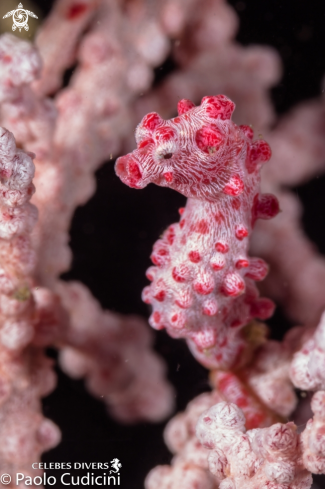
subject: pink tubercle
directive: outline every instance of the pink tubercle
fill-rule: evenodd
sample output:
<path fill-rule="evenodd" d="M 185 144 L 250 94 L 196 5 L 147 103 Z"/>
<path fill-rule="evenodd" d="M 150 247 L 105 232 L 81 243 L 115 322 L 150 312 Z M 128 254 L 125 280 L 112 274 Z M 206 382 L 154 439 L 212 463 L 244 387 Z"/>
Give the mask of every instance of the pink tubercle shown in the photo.
<path fill-rule="evenodd" d="M 214 280 L 212 276 L 207 273 L 199 273 L 198 277 L 197 277 L 193 283 L 193 288 L 198 294 L 202 295 L 206 295 L 210 294 L 213 290 L 215 286 Z"/>
<path fill-rule="evenodd" d="M 154 264 L 160 267 L 166 264 L 169 260 L 169 252 L 166 248 L 162 247 L 161 248 L 155 249 L 151 255 L 151 259 Z"/>
<path fill-rule="evenodd" d="M 235 230 L 235 235 L 238 240 L 242 240 L 247 237 L 249 233 L 248 232 L 247 228 L 243 225 L 238 225 Z"/>
<path fill-rule="evenodd" d="M 226 275 L 226 276 L 222 285 L 221 291 L 224 295 L 232 297 L 236 297 L 240 295 L 244 292 L 245 288 L 245 283 L 240 275 L 236 273 L 231 273 L 231 272 Z"/>
<path fill-rule="evenodd" d="M 229 120 L 235 108 L 235 104 L 229 99 L 223 95 L 218 95 L 216 96 L 206 96 L 202 98 L 201 105 L 206 105 L 206 111 L 208 115 L 212 118 L 219 118 L 223 120 Z"/>
<path fill-rule="evenodd" d="M 230 179 L 226 186 L 223 188 L 223 192 L 227 195 L 232 196 L 237 196 L 241 194 L 244 190 L 244 184 L 240 177 L 237 175 L 233 175 Z"/>
<path fill-rule="evenodd" d="M 254 136 L 254 132 L 252 128 L 250 126 L 246 125 L 239 125 L 240 129 L 244 132 L 245 136 L 249 139 L 252 140 Z"/>
<path fill-rule="evenodd" d="M 182 290 L 180 291 L 179 291 L 177 296 L 175 299 L 175 304 L 179 306 L 179 307 L 183 309 L 187 309 L 191 307 L 193 301 L 192 296 L 189 290 Z"/>
<path fill-rule="evenodd" d="M 162 121 L 162 118 L 157 113 L 153 112 L 154 113 L 150 113 L 145 116 L 142 121 L 142 126 L 147 129 L 151 131 L 155 130 L 158 125 L 160 125 Z"/>
<path fill-rule="evenodd" d="M 150 316 L 149 321 L 151 326 L 155 329 L 159 330 L 164 328 L 164 326 L 161 321 L 162 320 L 160 312 L 156 311 Z"/>
<path fill-rule="evenodd" d="M 166 296 L 166 290 L 160 290 L 153 296 L 157 301 L 162 302 L 165 300 Z"/>
<path fill-rule="evenodd" d="M 252 279 L 256 281 L 260 281 L 264 279 L 268 272 L 268 266 L 265 261 L 259 258 L 252 258 L 251 257 L 249 266 L 245 276 Z"/>
<path fill-rule="evenodd" d="M 237 260 L 235 265 L 238 270 L 242 269 L 243 268 L 247 268 L 249 265 L 249 261 L 245 259 L 241 259 Z"/>
<path fill-rule="evenodd" d="M 225 258 L 222 256 L 216 256 L 211 259 L 210 264 L 211 268 L 215 271 L 219 271 L 223 269 L 225 266 Z"/>
<path fill-rule="evenodd" d="M 181 283 L 186 282 L 189 278 L 190 271 L 186 264 L 182 264 L 181 265 L 174 267 L 172 271 L 172 276 L 175 281 Z"/>
<path fill-rule="evenodd" d="M 229 249 L 229 245 L 226 243 L 218 242 L 215 245 L 215 249 L 220 253 L 224 253 L 222 254 L 228 253 Z"/>
<path fill-rule="evenodd" d="M 218 305 L 216 300 L 212 298 L 213 299 L 207 299 L 203 304 L 202 310 L 203 314 L 209 316 L 213 316 L 217 314 L 218 310 Z"/>
<path fill-rule="evenodd" d="M 270 219 L 274 217 L 278 214 L 280 209 L 278 199 L 274 195 L 270 194 L 257 194 L 254 199 L 252 210 L 252 223 L 254 224 L 257 219 L 266 219 L 264 220 Z"/>
<path fill-rule="evenodd" d="M 196 263 L 200 262 L 201 260 L 201 256 L 199 252 L 197 251 L 190 251 L 188 255 L 191 262 Z"/>
<path fill-rule="evenodd" d="M 198 130 L 195 136 L 195 140 L 198 147 L 204 152 L 208 154 L 212 154 L 216 152 L 217 148 L 219 147 L 222 142 L 224 138 L 220 131 L 214 126 L 210 125 L 211 126 L 204 126 Z"/>
<path fill-rule="evenodd" d="M 194 342 L 200 351 L 201 350 L 211 348 L 216 344 L 216 340 L 217 340 L 215 331 L 205 329 L 203 330 L 192 333 L 191 338 Z"/>
<path fill-rule="evenodd" d="M 179 101 L 177 106 L 178 114 L 179 115 L 181 115 L 187 112 L 196 106 L 195 105 L 192 101 L 191 101 L 187 99 L 183 99 Z"/>
<path fill-rule="evenodd" d="M 269 318 L 273 315 L 275 307 L 275 304 L 270 299 L 266 298 L 259 298 L 259 299 L 255 301 L 251 304 L 250 311 L 251 316 L 263 320 L 265 320 Z"/>
<path fill-rule="evenodd" d="M 142 300 L 147 304 L 151 304 L 152 299 L 152 295 L 150 286 L 148 286 L 144 288 L 142 292 Z"/>

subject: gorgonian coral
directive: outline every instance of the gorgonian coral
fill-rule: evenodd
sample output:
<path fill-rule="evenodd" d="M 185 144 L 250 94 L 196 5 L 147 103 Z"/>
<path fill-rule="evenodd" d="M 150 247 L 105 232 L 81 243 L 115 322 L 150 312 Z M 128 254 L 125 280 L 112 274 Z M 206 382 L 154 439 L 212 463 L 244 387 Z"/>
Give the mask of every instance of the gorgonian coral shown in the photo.
<path fill-rule="evenodd" d="M 201 415 L 197 425 L 197 435 L 203 446 L 211 450 L 208 460 L 210 470 L 215 476 L 219 484 L 219 489 L 234 489 L 239 488 L 252 489 L 257 487 L 277 489 L 284 488 L 304 489 L 310 487 L 312 480 L 311 475 L 302 463 L 303 447 L 295 425 L 291 422 L 285 424 L 277 423 L 267 428 L 245 431 L 245 417 L 240 408 L 234 404 L 222 402 L 215 405 Z"/>

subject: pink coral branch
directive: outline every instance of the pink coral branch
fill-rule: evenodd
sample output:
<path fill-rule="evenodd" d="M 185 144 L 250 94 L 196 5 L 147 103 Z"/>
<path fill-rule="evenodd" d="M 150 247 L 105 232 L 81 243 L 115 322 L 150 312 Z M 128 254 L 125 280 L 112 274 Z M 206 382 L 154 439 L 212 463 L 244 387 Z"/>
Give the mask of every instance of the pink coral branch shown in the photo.
<path fill-rule="evenodd" d="M 34 191 L 32 181 L 34 174 L 33 155 L 16 148 L 15 139 L 8 130 L 0 127 L 0 178 L 1 182 L 0 203 L 1 220 L 0 229 L 0 257 L 1 269 L 0 292 L 1 313 L 0 318 L 0 366 L 1 374 L 0 417 L 0 472 L 9 474 L 15 482 L 16 472 L 22 472 L 26 475 L 31 475 L 31 464 L 38 460 L 43 451 L 55 446 L 60 441 L 60 433 L 54 423 L 42 416 L 40 398 L 48 394 L 55 385 L 55 377 L 51 369 L 52 362 L 43 355 L 42 347 L 48 344 L 44 339 L 41 349 L 39 345 L 45 327 L 44 314 L 47 307 L 51 310 L 53 318 L 58 317 L 53 310 L 57 305 L 51 293 L 41 289 L 35 291 L 32 276 L 36 261 L 36 257 L 31 244 L 30 234 L 37 218 L 37 209 L 29 202 Z M 52 327 L 48 335 L 52 341 L 57 331 Z"/>
<path fill-rule="evenodd" d="M 78 64 L 69 86 L 58 94 L 55 103 L 58 113 L 55 129 L 52 139 L 53 149 L 52 159 L 40 159 L 40 188 L 44 190 L 39 207 L 41 214 L 38 239 L 39 261 L 38 274 L 42 283 L 51 283 L 61 273 L 70 268 L 71 254 L 68 245 L 68 231 L 73 213 L 76 207 L 85 203 L 95 191 L 95 184 L 93 173 L 104 160 L 111 159 L 118 150 L 123 139 L 132 129 L 131 105 L 136 97 L 150 86 L 153 75 L 153 67 L 160 63 L 167 54 L 169 46 L 168 41 L 154 16 L 149 17 L 146 8 L 140 13 L 130 8 L 125 16 L 119 2 L 102 2 L 96 13 L 98 20 L 82 41 L 77 54 Z M 54 180 L 49 190 L 48 186 L 49 176 Z M 51 64 L 44 53 L 46 66 Z M 67 8 L 62 2 L 57 9 Z M 44 24 L 44 37 L 48 27 Z M 56 22 L 54 12 L 52 21 Z"/>
<path fill-rule="evenodd" d="M 34 82 L 34 87 L 39 96 L 48 95 L 54 93 L 61 87 L 64 70 L 72 66 L 76 59 L 78 42 L 83 32 L 90 23 L 101 0 L 61 0 L 56 2 L 51 14 L 45 21 L 37 35 L 36 44 L 39 49 L 40 55 L 44 61 L 42 78 Z"/>
<path fill-rule="evenodd" d="M 236 414 L 240 412 L 250 441 L 250 433 L 263 433 L 266 441 L 271 433 L 263 430 L 273 424 L 273 430 L 282 425 L 276 424 L 291 415 L 295 408 L 297 400 L 289 380 L 289 369 L 292 352 L 297 347 L 297 340 L 301 332 L 299 328 L 289 333 L 283 343 L 262 339 L 266 329 L 260 324 L 247 327 L 246 334 L 252 343 L 256 342 L 251 357 L 247 359 L 247 365 L 235 373 L 231 372 L 212 371 L 211 380 L 212 392 L 202 394 L 189 403 L 184 413 L 177 414 L 167 425 L 164 436 L 166 444 L 174 456 L 170 466 L 158 466 L 149 473 L 145 485 L 146 489 L 176 489 L 183 478 L 189 489 L 199 487 L 203 489 L 217 488 L 225 474 L 233 473 L 232 469 L 219 470 L 228 463 L 223 451 L 223 443 L 229 443 L 229 450 L 232 450 L 233 443 L 219 425 L 221 438 L 212 443 L 211 438 L 207 443 L 207 436 L 213 436 L 209 427 L 198 428 L 197 437 L 195 431 L 200 418 L 208 410 L 225 404 L 233 406 Z M 241 463 L 245 464 L 244 454 L 254 458 L 247 450 L 235 449 L 232 460 L 233 467 Z M 259 476 L 251 474 L 252 479 L 245 481 L 248 485 L 256 483 L 256 479 L 261 480 Z M 211 472 L 209 475 L 209 450 L 215 451 L 211 458 Z M 208 428 L 210 435 L 206 433 L 203 439 L 200 433 Z M 305 472 L 307 482 L 311 481 L 310 476 Z M 240 480 L 238 487 L 242 487 L 243 480 Z"/>
<path fill-rule="evenodd" d="M 223 93 L 236 102 L 235 123 L 240 124 L 251 124 L 258 135 L 275 120 L 275 114 L 268 95 L 267 90 L 279 80 L 281 72 L 279 56 L 272 48 L 263 46 L 253 46 L 243 47 L 234 42 L 238 24 L 238 19 L 233 9 L 224 2 L 212 2 L 208 0 L 191 0 L 191 9 L 187 1 L 165 2 L 161 19 L 176 40 L 172 53 L 178 68 L 158 86 L 152 89 L 147 95 L 136 101 L 135 107 L 137 120 L 141 118 L 148 112 L 154 110 L 167 119 L 172 116 L 180 96 L 197 102 L 208 93 Z"/>
<path fill-rule="evenodd" d="M 217 404 L 201 415 L 197 427 L 197 435 L 203 446 L 211 450 L 208 461 L 210 470 L 215 476 L 219 484 L 219 489 L 233 489 L 241 487 L 249 488 L 260 487 L 291 487 L 297 489 L 309 488 L 312 482 L 311 476 L 302 463 L 302 445 L 300 437 L 296 430 L 296 426 L 292 422 L 285 424 L 278 423 L 268 428 L 245 431 L 245 417 L 242 411 L 234 404 L 222 402 Z"/>
<path fill-rule="evenodd" d="M 315 474 L 325 474 L 325 432 L 324 428 L 325 416 L 324 417 L 325 409 L 325 391 L 318 391 L 313 397 L 311 403 L 311 407 L 314 414 L 313 418 L 309 420 L 305 429 L 302 434 L 303 452 L 303 461 L 306 468 L 311 472 Z"/>
<path fill-rule="evenodd" d="M 174 455 L 171 466 L 164 465 L 154 468 L 148 475 L 145 482 L 145 489 L 176 489 L 180 487 L 203 489 L 216 489 L 217 485 L 208 469 L 208 450 L 201 445 L 195 435 L 196 424 L 200 414 L 217 402 L 222 401 L 222 397 L 217 391 L 210 394 L 202 394 L 189 403 L 185 412 L 177 414 L 167 425 L 164 436 L 167 446 Z"/>
<path fill-rule="evenodd" d="M 300 389 L 313 391 L 325 389 L 325 374 L 324 370 L 325 354 L 325 314 L 323 313 L 319 324 L 316 329 L 309 328 L 305 330 L 303 335 L 301 335 L 299 350 L 295 354 L 291 364 L 290 373 L 293 384 Z"/>
<path fill-rule="evenodd" d="M 116 418 L 124 422 L 131 422 L 142 420 L 159 421 L 168 415 L 173 404 L 173 390 L 163 379 L 165 368 L 163 363 L 150 349 L 152 342 L 150 332 L 143 320 L 135 316 L 125 317 L 102 310 L 99 304 L 91 295 L 85 286 L 76 282 L 65 283 L 59 282 L 57 289 L 63 304 L 70 316 L 70 325 L 67 331 L 67 345 L 60 352 L 60 363 L 64 371 L 74 378 L 86 377 L 89 391 L 97 397 L 102 398 Z"/>

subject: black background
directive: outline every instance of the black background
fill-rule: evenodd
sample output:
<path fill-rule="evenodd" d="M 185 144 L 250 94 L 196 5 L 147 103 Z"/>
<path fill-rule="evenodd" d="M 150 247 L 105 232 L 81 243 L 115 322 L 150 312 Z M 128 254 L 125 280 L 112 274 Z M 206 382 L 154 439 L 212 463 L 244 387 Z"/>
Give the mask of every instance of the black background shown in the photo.
<path fill-rule="evenodd" d="M 71 245 L 74 255 L 71 271 L 64 275 L 64 279 L 77 279 L 85 283 L 105 308 L 124 313 L 137 313 L 148 317 L 150 311 L 140 298 L 141 290 L 147 283 L 144 273 L 150 264 L 149 257 L 152 246 L 164 229 L 179 218 L 177 209 L 184 204 L 185 198 L 173 191 L 152 186 L 140 191 L 130 189 L 122 184 L 113 172 L 113 162 L 108 162 L 96 173 L 97 191 L 88 204 L 76 210 L 71 229 Z M 142 489 L 145 474 L 157 464 L 169 463 L 170 455 L 162 440 L 163 424 L 153 425 L 143 423 L 136 426 L 119 425 L 107 415 L 104 405 L 87 394 L 82 383 L 70 380 L 58 370 L 59 381 L 57 390 L 44 400 L 44 413 L 60 426 L 63 434 L 63 441 L 58 447 L 44 455 L 44 461 L 110 461 L 114 456 L 122 460 L 122 487 L 129 489 Z M 321 94 L 321 79 L 325 71 L 325 3 L 320 0 L 249 0 L 230 2 L 236 9 L 241 21 L 238 39 L 243 44 L 268 44 L 274 46 L 280 53 L 285 66 L 283 79 L 271 92 L 278 113 L 283 113 L 298 102 Z M 163 331 L 156 334 L 156 349 L 167 360 L 170 379 L 177 391 L 176 401 L 178 410 L 184 409 L 188 401 L 203 391 L 208 390 L 207 371 L 194 361 L 183 342 L 170 339 Z M 305 231 L 325 254 L 325 177 L 321 176 L 306 185 L 295 189 L 305 206 L 304 223 Z M 289 323 L 278 310 L 271 322 L 273 338 L 281 338 Z M 169 61 L 156 70 L 156 83 L 166 76 L 172 65 Z M 35 1 L 46 15 L 50 10 L 52 1 Z M 318 479 L 319 487 L 325 487 L 325 483 Z"/>

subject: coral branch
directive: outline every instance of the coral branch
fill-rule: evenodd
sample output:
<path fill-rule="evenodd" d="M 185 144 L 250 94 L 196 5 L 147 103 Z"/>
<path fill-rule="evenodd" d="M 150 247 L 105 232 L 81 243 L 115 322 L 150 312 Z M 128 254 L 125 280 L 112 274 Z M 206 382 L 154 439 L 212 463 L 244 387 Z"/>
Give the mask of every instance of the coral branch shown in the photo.
<path fill-rule="evenodd" d="M 292 361 L 290 372 L 292 381 L 296 387 L 305 390 L 325 390 L 325 373 L 324 369 L 325 355 L 325 313 L 323 313 L 319 324 L 315 330 L 310 328 L 305 330 L 300 339 L 301 347 L 295 354 Z"/>
<path fill-rule="evenodd" d="M 224 1 L 196 0 L 187 1 L 175 0 L 164 3 L 162 20 L 175 39 L 172 55 L 177 67 L 164 81 L 135 103 L 137 121 L 149 111 L 156 111 L 166 119 L 172 116 L 180 95 L 197 103 L 207 93 L 224 93 L 237 103 L 234 118 L 237 124 L 251 124 L 257 134 L 264 133 L 265 128 L 275 121 L 275 115 L 267 90 L 279 80 L 281 73 L 280 57 L 271 47 L 253 45 L 242 47 L 234 41 L 238 24 L 238 19 L 234 9 Z"/>
<path fill-rule="evenodd" d="M 176 489 L 180 487 L 186 487 L 186 489 L 216 489 L 217 487 L 213 477 L 208 470 L 208 450 L 200 444 L 195 435 L 195 429 L 198 418 L 200 414 L 217 402 L 221 402 L 222 398 L 217 391 L 210 394 L 206 393 L 199 396 L 189 403 L 185 412 L 177 415 L 169 422 L 166 428 L 164 437 L 167 445 L 171 452 L 175 455 L 171 466 L 159 466 L 153 469 L 148 475 L 145 482 L 145 489 Z"/>
<path fill-rule="evenodd" d="M 17 471 L 29 475 L 31 471 L 31 464 L 39 460 L 41 453 L 56 445 L 60 439 L 59 429 L 53 423 L 42 416 L 40 398 L 48 394 L 55 387 L 55 377 L 51 369 L 52 362 L 43 355 L 42 347 L 48 344 L 47 340 L 53 340 L 57 332 L 55 319 L 59 316 L 54 312 L 57 305 L 51 293 L 42 289 L 34 289 L 31 277 L 37 260 L 31 245 L 30 234 L 37 218 L 37 210 L 29 201 L 34 191 L 32 181 L 34 174 L 33 155 L 16 148 L 15 140 L 12 133 L 0 127 L 0 210 L 1 214 L 0 227 L 0 302 L 1 306 L 0 323 L 0 368 L 1 372 L 0 405 L 0 472 L 9 474 L 14 482 Z M 44 313 L 47 308 L 52 314 L 52 324 L 46 323 Z M 45 326 L 51 326 L 48 334 L 44 336 Z"/>
<path fill-rule="evenodd" d="M 62 299 L 63 304 L 70 315 L 70 326 L 67 332 L 67 346 L 62 349 L 60 355 L 60 362 L 63 370 L 74 378 L 86 377 L 89 390 L 96 396 L 105 400 L 109 409 L 117 419 L 126 422 L 132 422 L 140 420 L 158 421 L 166 417 L 169 413 L 173 405 L 173 391 L 163 378 L 165 371 L 163 362 L 149 349 L 152 342 L 148 329 L 143 320 L 137 317 L 125 317 L 102 310 L 99 304 L 82 284 L 76 282 L 66 283 L 62 282 L 58 285 L 57 290 Z"/>
<path fill-rule="evenodd" d="M 197 427 L 197 435 L 203 446 L 211 450 L 208 461 L 210 470 L 215 476 L 219 484 L 220 489 L 253 488 L 258 487 L 262 488 L 273 487 L 291 487 L 297 489 L 310 488 L 312 481 L 311 475 L 302 464 L 302 445 L 294 423 L 282 424 L 278 423 L 268 428 L 245 431 L 245 417 L 240 409 L 234 404 L 224 402 L 215 405 L 200 416 Z"/>
<path fill-rule="evenodd" d="M 311 407 L 314 414 L 314 417 L 308 421 L 306 428 L 302 434 L 303 452 L 303 461 L 306 468 L 311 472 L 315 474 L 325 474 L 325 396 L 325 391 L 319 391 L 312 397 Z"/>
<path fill-rule="evenodd" d="M 94 16 L 100 0 L 61 0 L 56 2 L 50 16 L 46 19 L 39 32 L 36 41 L 41 56 L 44 62 L 42 78 L 34 83 L 35 89 L 40 96 L 42 96 L 54 93 L 61 87 L 64 70 L 72 66 L 76 59 L 77 49 L 79 38 Z"/>
<path fill-rule="evenodd" d="M 195 428 L 201 414 L 217 403 L 232 403 L 240 407 L 244 417 L 245 428 L 249 433 L 262 432 L 261 428 L 267 427 L 282 420 L 281 416 L 290 416 L 296 405 L 296 399 L 292 388 L 289 384 L 289 371 L 290 345 L 294 342 L 291 334 L 283 344 L 270 340 L 257 347 L 252 355 L 253 359 L 246 368 L 236 373 L 229 372 L 213 371 L 211 377 L 212 392 L 203 394 L 190 402 L 185 412 L 176 415 L 168 424 L 165 430 L 165 441 L 169 449 L 175 455 L 170 466 L 158 466 L 149 473 L 145 485 L 146 489 L 177 489 L 183 478 L 186 483 L 186 488 L 193 489 L 197 487 L 204 489 L 217 488 L 220 482 L 219 478 L 211 478 L 208 469 L 208 450 L 213 446 L 201 445 L 195 434 Z M 261 325 L 251 328 L 250 335 L 262 334 Z M 238 456 L 238 463 L 245 463 L 236 451 L 232 462 L 236 465 Z M 214 447 L 221 458 L 219 447 L 222 449 L 219 438 Z M 238 484 L 238 488 L 244 487 Z"/>

